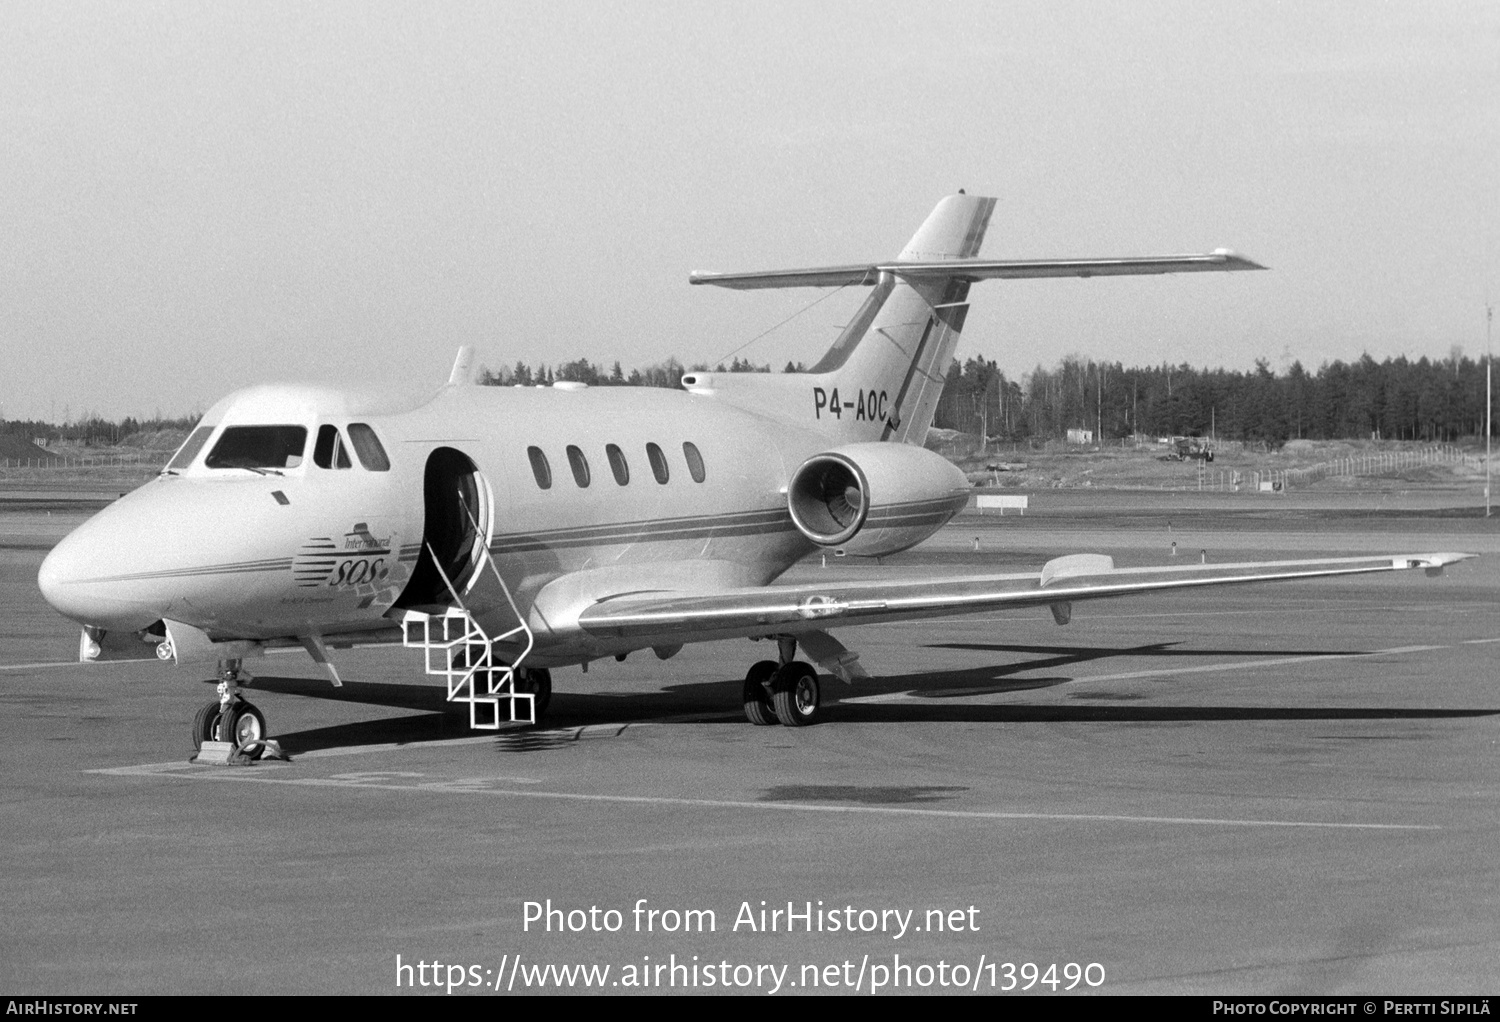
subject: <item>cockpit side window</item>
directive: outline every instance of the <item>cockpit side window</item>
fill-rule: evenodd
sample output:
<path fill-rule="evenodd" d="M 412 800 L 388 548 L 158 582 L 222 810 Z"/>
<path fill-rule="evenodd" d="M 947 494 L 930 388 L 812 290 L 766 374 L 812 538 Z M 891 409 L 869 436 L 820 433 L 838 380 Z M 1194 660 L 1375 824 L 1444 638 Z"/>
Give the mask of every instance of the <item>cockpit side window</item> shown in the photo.
<path fill-rule="evenodd" d="M 347 469 L 351 467 L 351 461 L 339 431 L 332 425 L 322 425 L 319 430 L 313 456 L 314 464 L 321 468 Z"/>
<path fill-rule="evenodd" d="M 378 437 L 370 426 L 364 423 L 349 423 L 348 428 L 350 441 L 362 466 L 369 471 L 384 472 L 390 469 L 389 459 Z"/>
<path fill-rule="evenodd" d="M 307 437 L 307 429 L 301 426 L 287 425 L 252 425 L 226 427 L 204 464 L 211 469 L 234 468 L 246 468 L 254 470 L 295 468 L 301 464 Z"/>
<path fill-rule="evenodd" d="M 186 469 L 193 461 L 205 445 L 215 427 L 211 426 L 198 426 L 182 445 L 166 467 L 167 471 L 180 471 Z"/>

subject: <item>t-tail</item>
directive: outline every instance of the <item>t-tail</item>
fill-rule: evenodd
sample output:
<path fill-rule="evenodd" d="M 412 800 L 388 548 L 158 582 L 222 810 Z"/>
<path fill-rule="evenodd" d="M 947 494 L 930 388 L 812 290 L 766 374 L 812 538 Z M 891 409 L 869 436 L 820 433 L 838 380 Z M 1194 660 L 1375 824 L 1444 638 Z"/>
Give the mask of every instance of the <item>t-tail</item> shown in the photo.
<path fill-rule="evenodd" d="M 816 429 L 841 442 L 892 440 L 920 445 L 925 440 L 967 315 L 969 285 L 980 280 L 1044 277 L 1080 277 L 1264 268 L 1225 249 L 1206 254 L 1101 259 L 987 260 L 978 257 L 997 199 L 961 194 L 944 197 L 895 260 L 830 267 L 738 273 L 693 273 L 689 282 L 739 289 L 870 286 L 870 295 L 827 352 L 805 373 L 773 375 L 690 372 L 683 381 L 689 390 L 706 393 L 770 416 Z"/>

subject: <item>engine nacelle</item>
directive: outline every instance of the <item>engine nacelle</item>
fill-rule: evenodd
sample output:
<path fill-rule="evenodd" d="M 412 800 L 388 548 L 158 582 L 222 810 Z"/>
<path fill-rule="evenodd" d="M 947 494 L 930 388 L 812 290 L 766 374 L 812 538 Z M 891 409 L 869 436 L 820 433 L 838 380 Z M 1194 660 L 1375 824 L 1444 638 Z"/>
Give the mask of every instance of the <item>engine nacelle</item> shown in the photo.
<path fill-rule="evenodd" d="M 880 556 L 904 550 L 928 538 L 967 504 L 971 492 L 967 477 L 950 461 L 926 449 L 899 443 L 868 442 L 846 445 L 811 457 L 794 472 L 788 487 L 789 512 L 796 526 L 808 539 L 824 547 L 840 547 L 852 555 Z"/>

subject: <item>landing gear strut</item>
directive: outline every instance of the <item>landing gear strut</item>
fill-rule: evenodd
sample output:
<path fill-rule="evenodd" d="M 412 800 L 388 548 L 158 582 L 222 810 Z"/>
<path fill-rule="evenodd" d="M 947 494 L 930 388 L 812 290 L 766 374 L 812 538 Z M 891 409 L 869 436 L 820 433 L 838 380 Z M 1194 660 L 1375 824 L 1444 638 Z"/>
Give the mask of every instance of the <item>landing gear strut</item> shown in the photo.
<path fill-rule="evenodd" d="M 201 708 L 196 714 L 192 726 L 192 738 L 195 752 L 207 741 L 231 742 L 236 749 L 255 759 L 263 752 L 267 732 L 266 720 L 260 710 L 243 698 L 240 691 L 242 679 L 248 683 L 249 677 L 243 670 L 239 659 L 221 660 L 218 687 L 218 699 Z"/>
<path fill-rule="evenodd" d="M 747 674 L 742 691 L 742 703 L 747 720 L 756 725 L 780 724 L 793 727 L 816 723 L 820 708 L 820 688 L 816 669 L 806 662 L 795 660 L 796 638 L 782 635 L 778 640 L 780 662 L 768 660 L 756 662 Z"/>

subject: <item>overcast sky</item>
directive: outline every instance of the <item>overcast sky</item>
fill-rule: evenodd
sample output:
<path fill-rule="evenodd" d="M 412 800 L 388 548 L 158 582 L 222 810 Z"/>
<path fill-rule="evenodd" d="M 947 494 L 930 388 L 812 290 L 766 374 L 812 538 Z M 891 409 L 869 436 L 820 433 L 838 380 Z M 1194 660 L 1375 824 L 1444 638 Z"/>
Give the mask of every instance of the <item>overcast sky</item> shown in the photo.
<path fill-rule="evenodd" d="M 475 343 L 481 363 L 717 361 L 820 296 L 816 291 L 740 293 L 686 285 L 691 269 L 746 270 L 892 257 L 939 199 L 959 188 L 1000 198 L 982 254 L 997 258 L 1158 254 L 1232 247 L 1272 267 L 1273 273 L 979 284 L 958 356 L 986 355 L 1014 375 L 1073 353 L 1134 364 L 1271 365 L 1484 351 L 1484 297 L 1500 300 L 1500 3 L 1037 2 L 933 3 L 287 3 L 5 1 L 0 14 L 0 416 L 188 413 L 245 384 L 280 379 L 439 386 L 460 343 Z M 815 361 L 858 300 L 841 293 L 742 351 L 755 362 Z"/>

